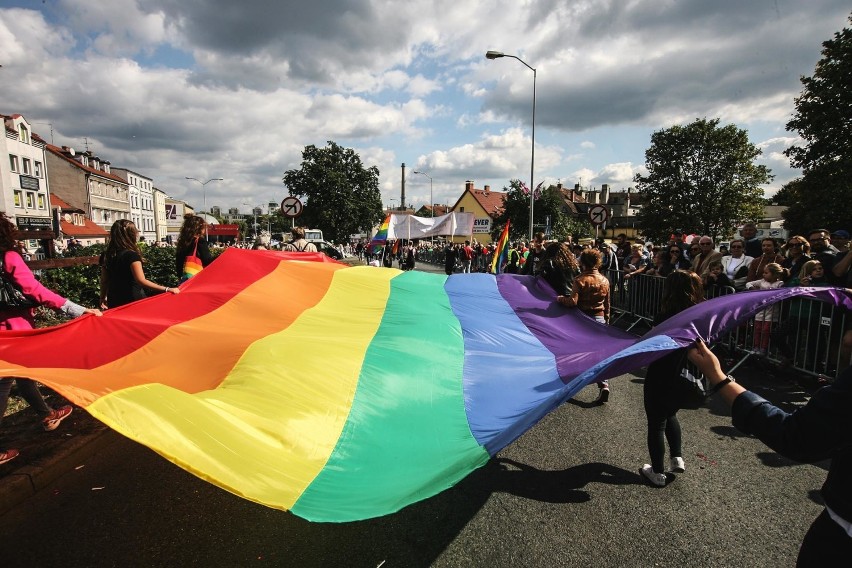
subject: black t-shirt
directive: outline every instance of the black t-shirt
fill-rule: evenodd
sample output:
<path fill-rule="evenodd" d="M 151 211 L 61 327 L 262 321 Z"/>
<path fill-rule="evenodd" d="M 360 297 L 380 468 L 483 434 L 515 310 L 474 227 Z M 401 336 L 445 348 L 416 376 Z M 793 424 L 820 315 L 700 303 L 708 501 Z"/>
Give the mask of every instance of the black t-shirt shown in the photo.
<path fill-rule="evenodd" d="M 108 277 L 107 302 L 108 308 L 114 308 L 146 297 L 144 290 L 135 280 L 132 273 L 131 266 L 134 262 L 141 262 L 141 257 L 136 251 L 124 250 L 108 262 L 105 262 L 105 257 L 101 254 L 100 264 L 105 267 Z"/>
<path fill-rule="evenodd" d="M 542 265 L 545 255 L 545 250 L 543 246 L 540 250 L 536 250 L 535 248 L 531 249 L 521 272 L 527 275 L 537 275 L 541 271 Z"/>
<path fill-rule="evenodd" d="M 447 247 L 445 250 L 445 266 L 452 266 L 455 264 L 457 253 L 454 247 Z"/>

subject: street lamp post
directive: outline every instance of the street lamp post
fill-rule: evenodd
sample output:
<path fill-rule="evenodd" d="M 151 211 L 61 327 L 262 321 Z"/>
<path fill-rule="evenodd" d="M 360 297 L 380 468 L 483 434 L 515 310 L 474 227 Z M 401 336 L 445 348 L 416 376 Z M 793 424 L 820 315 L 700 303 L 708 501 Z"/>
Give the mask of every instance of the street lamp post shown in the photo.
<path fill-rule="evenodd" d="M 261 207 L 259 206 L 252 205 L 246 201 L 241 204 L 252 207 L 252 211 L 254 218 L 253 229 L 255 238 L 257 238 L 258 234 L 257 211 Z"/>
<path fill-rule="evenodd" d="M 412 173 L 426 176 L 430 181 L 430 205 L 431 217 L 434 217 L 434 213 L 433 190 L 433 180 L 431 176 L 425 172 L 419 171 L 414 171 Z"/>
<path fill-rule="evenodd" d="M 206 185 L 213 181 L 223 181 L 223 178 L 211 178 L 204 182 L 196 178 L 192 177 L 185 177 L 185 179 L 195 181 L 201 184 L 203 189 L 203 203 L 204 213 L 208 213 L 206 206 Z"/>
<path fill-rule="evenodd" d="M 531 66 L 517 56 L 505 54 L 497 51 L 488 51 L 485 55 L 487 59 L 491 60 L 504 57 L 508 57 L 516 59 L 533 72 L 533 94 L 532 117 L 532 132 L 531 136 L 532 140 L 530 176 L 530 203 L 529 226 L 529 238 L 532 242 L 533 234 L 533 226 L 534 188 L 534 164 L 535 142 L 535 123 L 536 101 L 536 85 L 537 73 L 536 69 Z"/>

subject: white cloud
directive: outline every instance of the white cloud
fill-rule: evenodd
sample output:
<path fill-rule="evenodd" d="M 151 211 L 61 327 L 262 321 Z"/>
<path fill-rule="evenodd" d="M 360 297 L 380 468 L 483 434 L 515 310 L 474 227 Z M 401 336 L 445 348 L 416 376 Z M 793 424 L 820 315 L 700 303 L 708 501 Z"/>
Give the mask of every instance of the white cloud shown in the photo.
<path fill-rule="evenodd" d="M 200 203 L 201 189 L 183 179 L 186 175 L 224 177 L 226 181 L 207 186 L 208 200 L 236 206 L 252 195 L 280 198 L 284 190 L 279 180 L 286 169 L 299 166 L 303 146 L 332 140 L 361 151 L 363 163 L 380 167 L 383 195 L 399 194 L 399 161 L 431 172 L 436 201 L 454 202 L 467 178 L 500 190 L 511 178 L 529 179 L 532 73 L 512 57 L 488 62 L 483 55 L 489 48 L 516 55 L 537 69 L 535 179 L 562 179 L 569 183 L 621 185 L 631 183 L 652 131 L 707 116 L 748 129 L 753 123 L 776 135 L 793 112 L 793 98 L 801 91 L 800 76 L 811 74 L 823 41 L 847 24 L 848 1 L 830 0 L 785 4 L 584 0 L 580 2 L 486 0 L 452 1 L 330 0 L 324 3 L 204 0 L 117 0 L 105 3 L 59 0 L 30 9 L 0 9 L 0 51 L 4 56 L 4 114 L 21 113 L 34 122 L 52 122 L 57 143 L 81 147 L 85 138 L 104 159 L 148 173 L 165 191 Z M 772 187 L 795 175 L 782 153 L 793 138 L 764 136 L 762 161 L 778 176 Z M 648 130 L 641 149 L 621 140 L 620 127 Z M 554 143 L 568 136 L 582 136 L 565 147 L 583 152 L 568 154 Z M 406 193 L 424 199 L 424 178 Z"/>

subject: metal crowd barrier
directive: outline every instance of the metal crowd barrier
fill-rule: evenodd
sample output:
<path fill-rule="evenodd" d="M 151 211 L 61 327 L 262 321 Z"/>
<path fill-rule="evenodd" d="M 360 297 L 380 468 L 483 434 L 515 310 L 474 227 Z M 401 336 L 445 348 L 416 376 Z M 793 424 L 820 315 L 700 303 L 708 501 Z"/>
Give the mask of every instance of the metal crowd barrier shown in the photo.
<path fill-rule="evenodd" d="M 807 298 L 793 298 L 769 308 L 760 314 L 771 320 L 768 332 L 768 341 L 760 341 L 764 335 L 755 323 L 759 319 L 758 315 L 729 333 L 717 345 L 723 345 L 738 359 L 731 372 L 752 357 L 761 357 L 782 367 L 793 369 L 816 377 L 835 378 L 838 372 L 850 364 L 850 354 L 842 345 L 844 331 L 850 329 L 852 314 L 845 309 Z M 650 328 L 660 309 L 665 278 L 640 274 L 626 278 L 623 270 L 604 271 L 611 284 L 611 325 L 623 319 L 628 332 L 641 323 Z M 705 289 L 705 298 L 712 298 L 737 292 L 734 288 L 712 286 Z"/>

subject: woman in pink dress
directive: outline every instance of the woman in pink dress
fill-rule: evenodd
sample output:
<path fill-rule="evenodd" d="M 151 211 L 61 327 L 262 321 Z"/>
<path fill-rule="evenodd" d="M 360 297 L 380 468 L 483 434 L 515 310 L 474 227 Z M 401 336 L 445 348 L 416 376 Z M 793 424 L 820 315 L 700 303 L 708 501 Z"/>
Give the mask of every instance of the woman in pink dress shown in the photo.
<path fill-rule="evenodd" d="M 27 297 L 33 300 L 39 305 L 54 309 L 72 318 L 87 314 L 101 315 L 100 310 L 85 308 L 51 291 L 40 284 L 24 261 L 20 253 L 17 238 L 17 227 L 0 211 L 0 276 L 13 284 Z M 53 431 L 73 410 L 69 404 L 57 409 L 51 409 L 44 400 L 35 382 L 28 379 L 3 376 L 0 380 L 0 419 L 5 413 L 13 381 L 16 381 L 21 395 L 36 411 L 41 416 L 43 428 L 47 431 Z M 34 325 L 35 308 L 17 308 L 15 309 L 0 309 L 0 330 L 11 330 L 32 329 Z M 20 453 L 15 449 L 0 449 L 0 464 L 5 463 L 15 458 Z"/>

